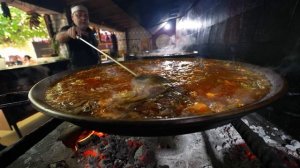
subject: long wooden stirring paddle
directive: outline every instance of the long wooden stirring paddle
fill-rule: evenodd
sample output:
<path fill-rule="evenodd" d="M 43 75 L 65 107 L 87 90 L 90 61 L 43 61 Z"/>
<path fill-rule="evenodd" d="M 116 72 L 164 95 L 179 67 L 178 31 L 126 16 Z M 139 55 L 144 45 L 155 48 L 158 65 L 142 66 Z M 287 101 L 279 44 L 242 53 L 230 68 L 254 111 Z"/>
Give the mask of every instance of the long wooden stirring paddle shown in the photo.
<path fill-rule="evenodd" d="M 128 68 L 122 64 L 118 61 L 113 58 L 104 52 L 100 50 L 85 40 L 80 37 L 81 36 L 76 36 L 76 38 L 80 40 L 96 50 L 100 53 L 102 54 L 117 64 L 123 68 L 136 77 L 138 76 L 138 75 Z"/>
<path fill-rule="evenodd" d="M 133 90 L 135 90 L 135 94 L 138 95 L 143 95 L 143 98 L 150 98 L 158 95 L 165 92 L 166 91 L 171 87 L 170 81 L 158 75 L 154 75 L 140 74 L 138 75 L 122 64 L 107 54 L 100 50 L 83 39 L 81 37 L 77 36 L 77 40 L 78 39 L 90 46 L 113 61 L 114 62 L 129 72 L 133 75 L 134 75 L 134 77 L 132 81 L 133 85 Z"/>

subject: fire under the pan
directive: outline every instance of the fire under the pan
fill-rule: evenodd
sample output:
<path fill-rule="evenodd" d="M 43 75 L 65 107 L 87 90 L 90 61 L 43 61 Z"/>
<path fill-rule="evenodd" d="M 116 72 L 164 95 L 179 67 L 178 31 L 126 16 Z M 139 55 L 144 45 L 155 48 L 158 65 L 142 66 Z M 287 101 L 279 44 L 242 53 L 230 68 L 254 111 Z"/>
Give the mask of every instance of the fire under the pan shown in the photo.
<path fill-rule="evenodd" d="M 74 151 L 72 158 L 77 161 L 76 167 L 85 167 L 89 168 L 94 167 L 109 168 L 107 167 L 122 168 L 144 168 L 167 168 L 200 167 L 212 167 L 211 162 L 217 165 L 216 161 L 211 159 L 207 154 L 211 152 L 220 154 L 217 159 L 224 158 L 224 162 L 233 167 L 238 167 L 248 165 L 245 167 L 259 167 L 261 164 L 257 157 L 252 153 L 245 143 L 236 132 L 231 132 L 235 129 L 232 126 L 228 125 L 224 127 L 216 129 L 212 132 L 208 132 L 189 134 L 178 136 L 152 137 L 130 137 L 106 134 L 101 132 L 89 131 L 85 130 L 76 137 L 62 139 L 63 144 Z M 70 166 L 74 164 L 69 160 L 62 160 L 50 163 L 48 167 L 58 167 L 64 165 Z M 216 143 L 212 144 L 216 140 L 210 139 L 216 136 L 220 136 L 220 134 L 225 141 L 221 144 Z M 213 147 L 209 149 L 207 146 Z M 220 153 L 216 151 L 223 151 Z"/>
<path fill-rule="evenodd" d="M 82 129 L 82 134 L 75 134 L 79 136 L 74 136 L 68 130 L 73 129 L 75 125 L 65 122 L 52 132 L 45 138 L 10 165 L 9 168 L 20 167 L 73 167 L 84 168 L 101 167 L 130 168 L 140 167 L 153 168 L 185 168 L 189 167 L 210 168 L 214 167 L 249 168 L 258 168 L 263 167 L 264 160 L 252 153 L 248 146 L 236 130 L 231 124 L 205 131 L 196 133 L 172 136 L 158 137 L 135 137 L 112 135 L 99 132 L 89 131 Z M 251 114 L 242 120 L 254 131 L 270 146 L 276 151 L 275 153 L 279 156 L 280 162 L 284 162 L 289 168 L 294 168 L 299 167 L 300 152 L 299 154 L 300 145 L 299 141 L 295 140 L 267 121 L 256 114 Z M 68 132 L 66 137 L 64 132 Z"/>
<path fill-rule="evenodd" d="M 159 75 L 170 82 L 166 85 L 151 85 L 148 87 L 134 79 L 132 75 L 126 72 L 118 66 L 113 64 L 112 65 L 102 66 L 80 71 L 65 77 L 46 91 L 46 102 L 59 111 L 75 114 L 90 115 L 96 117 L 112 119 L 130 119 L 153 118 L 169 118 L 181 116 L 203 115 L 222 112 L 247 105 L 258 101 L 268 94 L 271 86 L 270 82 L 263 73 L 261 73 L 251 66 L 235 62 L 205 59 L 191 59 L 187 58 L 181 59 L 170 59 L 140 60 L 123 63 L 130 69 L 141 74 L 153 75 Z"/>
<path fill-rule="evenodd" d="M 207 141 L 211 141 L 205 133 L 201 134 L 191 134 L 180 136 L 152 137 L 128 137 L 104 134 L 100 132 L 90 131 L 90 134 L 85 136 L 85 138 L 78 138 L 74 146 L 75 152 L 74 156 L 79 162 L 79 163 L 85 167 L 96 167 L 133 168 L 157 168 L 155 167 L 166 168 L 176 167 L 180 168 L 189 165 L 189 167 L 197 167 L 200 163 L 204 168 L 206 163 L 209 167 L 209 163 L 206 161 L 211 159 L 211 158 L 200 156 L 198 152 L 209 152 L 205 148 L 205 142 L 201 141 L 200 137 L 202 136 Z M 230 165 L 236 167 L 247 164 L 251 167 L 259 167 L 260 162 L 243 141 L 236 135 L 231 133 L 227 133 L 234 137 L 231 142 L 213 147 L 217 150 L 225 149 L 229 146 L 234 146 L 228 150 L 224 151 L 224 156 L 220 156 L 220 158 L 224 157 L 224 160 Z M 228 126 L 221 130 L 217 130 L 221 133 L 232 131 L 232 127 Z M 232 159 L 235 161 L 230 161 Z"/>

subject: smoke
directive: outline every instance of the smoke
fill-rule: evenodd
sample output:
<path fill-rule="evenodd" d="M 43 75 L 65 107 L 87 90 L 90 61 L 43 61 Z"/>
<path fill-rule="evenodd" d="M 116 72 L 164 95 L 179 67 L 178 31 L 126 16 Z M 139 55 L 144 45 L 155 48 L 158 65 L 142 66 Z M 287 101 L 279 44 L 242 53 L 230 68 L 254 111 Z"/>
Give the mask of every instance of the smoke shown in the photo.
<path fill-rule="evenodd" d="M 291 73 L 295 73 L 299 74 L 300 72 L 300 65 L 298 56 L 295 54 L 288 56 L 283 58 L 280 65 L 279 66 L 274 69 L 276 69 L 284 76 L 286 76 Z"/>
<path fill-rule="evenodd" d="M 189 54 L 195 52 L 193 51 L 189 51 L 188 48 L 194 44 L 195 44 L 196 40 L 196 38 L 192 36 L 180 35 L 174 35 L 169 37 L 168 41 L 164 42 L 164 44 L 158 44 L 158 49 L 150 51 L 146 51 L 143 55 L 148 56 L 161 56 L 180 55 Z"/>

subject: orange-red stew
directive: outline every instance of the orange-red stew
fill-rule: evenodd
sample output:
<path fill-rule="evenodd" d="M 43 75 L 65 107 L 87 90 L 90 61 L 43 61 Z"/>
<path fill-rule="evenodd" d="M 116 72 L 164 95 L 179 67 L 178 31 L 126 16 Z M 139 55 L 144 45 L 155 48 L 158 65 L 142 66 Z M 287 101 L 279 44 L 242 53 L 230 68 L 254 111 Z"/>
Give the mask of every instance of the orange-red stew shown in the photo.
<path fill-rule="evenodd" d="M 222 60 L 175 58 L 177 59 L 156 59 L 140 60 L 129 62 L 123 62 L 127 67 L 138 74 L 157 74 L 171 81 L 172 88 L 160 95 L 140 101 L 120 104 L 116 104 L 114 100 L 119 97 L 120 99 L 131 92 L 131 82 L 134 76 L 115 64 L 101 66 L 77 72 L 65 77 L 46 91 L 46 101 L 53 107 L 65 113 L 88 115 L 95 117 L 111 119 L 128 119 L 151 118 L 169 118 L 182 116 L 199 115 L 204 115 L 214 113 L 219 113 L 249 104 L 258 101 L 268 94 L 270 90 L 271 84 L 265 76 L 242 64 L 228 61 L 220 61 Z"/>

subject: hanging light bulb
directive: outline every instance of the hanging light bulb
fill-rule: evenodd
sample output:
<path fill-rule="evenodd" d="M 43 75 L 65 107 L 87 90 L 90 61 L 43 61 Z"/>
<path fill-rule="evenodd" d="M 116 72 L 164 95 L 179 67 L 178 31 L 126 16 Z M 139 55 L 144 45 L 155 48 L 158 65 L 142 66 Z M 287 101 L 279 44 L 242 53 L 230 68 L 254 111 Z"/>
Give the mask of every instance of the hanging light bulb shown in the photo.
<path fill-rule="evenodd" d="M 170 30 L 171 28 L 171 24 L 167 22 L 166 23 L 164 26 L 165 31 L 166 30 Z"/>

